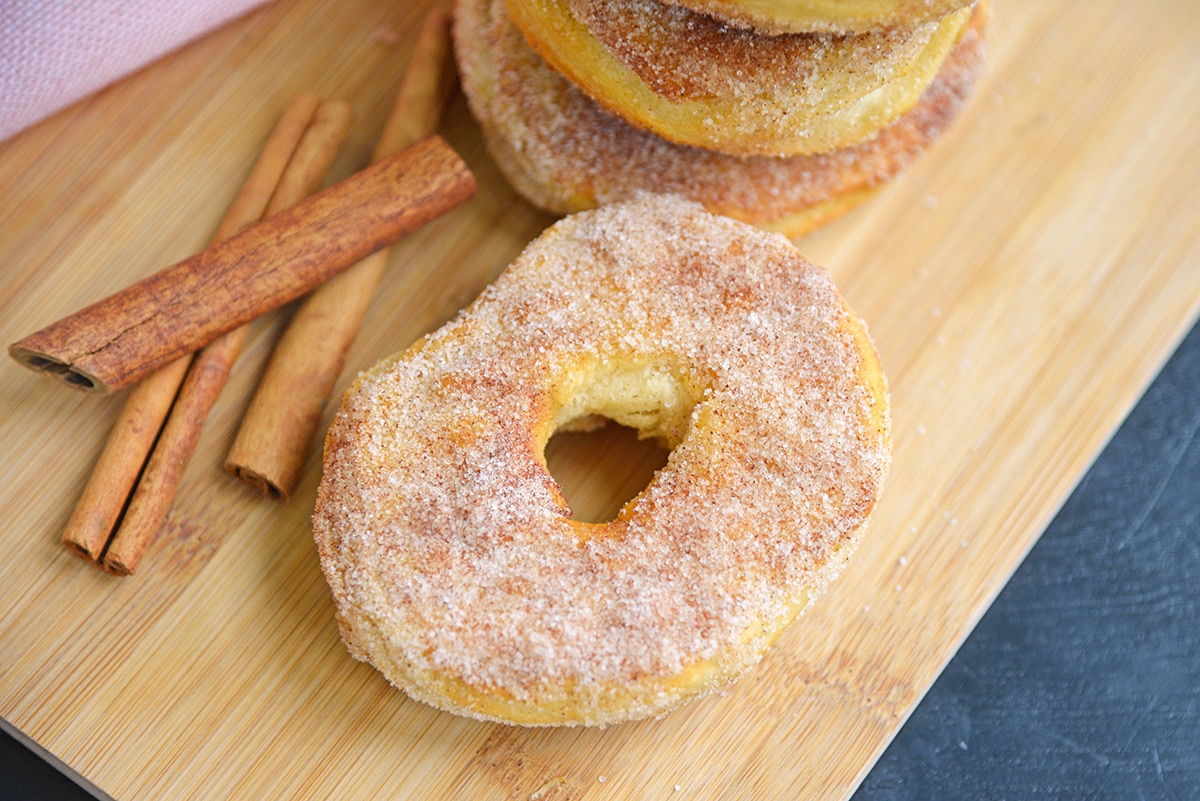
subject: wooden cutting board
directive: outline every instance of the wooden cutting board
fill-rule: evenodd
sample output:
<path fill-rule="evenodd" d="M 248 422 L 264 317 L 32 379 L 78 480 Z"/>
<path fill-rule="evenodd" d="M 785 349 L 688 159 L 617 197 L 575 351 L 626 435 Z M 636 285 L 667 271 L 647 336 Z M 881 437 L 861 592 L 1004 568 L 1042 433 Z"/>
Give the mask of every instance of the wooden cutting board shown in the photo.
<path fill-rule="evenodd" d="M 68 556 L 57 540 L 124 397 L 85 396 L 0 360 L 0 610 L 0 716 L 100 791 L 117 798 L 843 798 L 848 796 L 1002 586 L 1196 314 L 1200 303 L 1200 9 L 1189 0 L 1146 6 L 1131 0 L 1098 0 L 1083 8 L 1060 0 L 995 0 L 989 73 L 959 126 L 912 170 L 853 214 L 798 243 L 811 259 L 826 266 L 871 328 L 892 384 L 896 454 L 889 484 L 863 547 L 838 582 L 739 685 L 658 720 L 594 730 L 524 730 L 464 720 L 412 702 L 346 653 L 338 638 L 308 523 L 320 470 L 314 454 L 296 498 L 286 505 L 260 498 L 219 469 L 283 314 L 260 320 L 201 441 L 164 531 L 134 578 L 113 579 Z M 0 329 L 5 345 L 202 247 L 283 106 L 303 89 L 350 100 L 359 116 L 338 175 L 365 162 L 393 96 L 425 4 L 377 0 L 282 0 L 255 12 L 0 146 Z M 461 98 L 455 99 L 442 131 L 478 173 L 479 197 L 397 247 L 346 376 L 449 319 L 551 220 L 518 200 L 491 165 Z M 658 457 L 621 439 L 584 438 L 555 444 L 558 467 L 581 509 L 601 510 L 635 489 Z"/>

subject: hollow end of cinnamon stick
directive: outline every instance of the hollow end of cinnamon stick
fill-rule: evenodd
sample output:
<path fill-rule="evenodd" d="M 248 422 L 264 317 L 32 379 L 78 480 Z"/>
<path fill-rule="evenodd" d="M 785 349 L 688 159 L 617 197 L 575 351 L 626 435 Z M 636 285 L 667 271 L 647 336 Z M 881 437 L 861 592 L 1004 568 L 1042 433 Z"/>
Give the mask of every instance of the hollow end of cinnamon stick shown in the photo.
<path fill-rule="evenodd" d="M 289 496 L 282 484 L 272 480 L 267 476 L 244 466 L 226 463 L 226 471 L 242 482 L 258 490 L 265 496 L 274 500 L 288 500 Z"/>
<path fill-rule="evenodd" d="M 64 540 L 62 544 L 65 550 L 90 565 L 110 575 L 121 577 L 131 576 L 133 572 L 124 569 L 118 570 L 109 565 L 100 554 L 93 554 L 83 545 L 75 542 Z"/>
<path fill-rule="evenodd" d="M 62 543 L 64 547 L 68 552 L 84 561 L 94 565 L 98 565 L 98 559 L 93 554 L 89 552 L 88 548 L 82 544 L 69 540 L 64 539 Z"/>
<path fill-rule="evenodd" d="M 104 571 L 116 576 L 125 577 L 132 576 L 136 569 L 137 565 L 140 561 L 141 554 L 139 553 L 131 565 L 126 563 L 120 555 L 114 554 L 107 555 L 99 565 Z"/>
<path fill-rule="evenodd" d="M 103 394 L 109 391 L 100 377 L 90 374 L 76 366 L 62 361 L 49 354 L 28 348 L 17 343 L 9 347 L 9 354 L 18 363 L 34 371 L 55 379 L 69 387 L 80 390 Z"/>

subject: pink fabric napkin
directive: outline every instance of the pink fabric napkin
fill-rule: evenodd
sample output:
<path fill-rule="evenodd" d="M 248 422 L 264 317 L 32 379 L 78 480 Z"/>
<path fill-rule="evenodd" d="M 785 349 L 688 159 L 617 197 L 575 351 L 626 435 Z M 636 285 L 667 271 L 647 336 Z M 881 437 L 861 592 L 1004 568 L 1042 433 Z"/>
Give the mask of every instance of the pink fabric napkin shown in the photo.
<path fill-rule="evenodd" d="M 52 113 L 130 73 L 208 31 L 265 2 L 259 0 L 0 0 L 0 142 Z"/>

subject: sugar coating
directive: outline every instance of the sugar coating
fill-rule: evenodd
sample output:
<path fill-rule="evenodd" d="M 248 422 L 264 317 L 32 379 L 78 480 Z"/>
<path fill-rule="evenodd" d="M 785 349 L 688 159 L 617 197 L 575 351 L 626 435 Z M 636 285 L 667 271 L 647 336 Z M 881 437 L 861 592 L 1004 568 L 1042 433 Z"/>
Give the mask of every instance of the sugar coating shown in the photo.
<path fill-rule="evenodd" d="M 604 723 L 662 712 L 682 699 L 726 683 L 751 664 L 848 557 L 880 493 L 890 456 L 886 392 L 870 342 L 825 272 L 807 262 L 786 239 L 712 214 L 678 197 L 645 196 L 563 219 L 538 238 L 457 319 L 359 377 L 345 396 L 328 436 L 313 528 L 348 647 L 414 696 L 459 713 L 498 718 L 447 691 L 438 678 L 524 710 L 517 722 L 538 722 L 539 704 L 567 710 L 563 723 Z M 674 446 L 665 466 L 610 524 L 577 523 L 545 466 L 542 448 L 555 428 L 597 411 L 630 421 Z"/>
<path fill-rule="evenodd" d="M 768 36 L 750 30 L 731 28 L 713 17 L 653 0 L 566 0 L 573 14 L 619 59 L 658 94 L 675 101 L 721 97 L 756 103 L 774 97 L 782 110 L 787 104 L 844 107 L 863 94 L 878 88 L 917 58 L 937 28 L 937 21 L 855 35 L 812 33 Z"/>
<path fill-rule="evenodd" d="M 983 62 L 982 11 L 943 64 L 941 72 L 911 110 L 867 141 L 826 153 L 782 158 L 763 156 L 740 157 L 670 142 L 606 113 L 561 75 L 549 69 L 529 47 L 504 10 L 504 0 L 464 0 L 456 6 L 455 43 L 464 92 L 500 169 L 519 192 L 535 205 L 555 213 L 569 213 L 628 198 L 643 190 L 683 195 L 716 212 L 796 236 L 850 205 L 842 200 L 884 184 L 921 154 L 947 129 L 967 103 Z"/>
<path fill-rule="evenodd" d="M 721 25 L 705 15 L 647 0 L 503 0 L 504 7 L 531 47 L 554 69 L 613 114 L 669 140 L 735 155 L 791 156 L 826 151 L 863 141 L 910 109 L 934 77 L 971 16 L 965 9 L 931 23 L 881 32 L 839 36 L 815 33 L 771 37 Z"/>
<path fill-rule="evenodd" d="M 815 3 L 792 0 L 662 0 L 666 4 L 688 8 L 714 17 L 729 25 L 748 29 L 765 34 L 776 34 L 820 31 L 842 33 L 877 31 L 898 26 L 907 26 L 937 19 L 970 5 L 974 0 L 840 0 L 835 3 Z"/>

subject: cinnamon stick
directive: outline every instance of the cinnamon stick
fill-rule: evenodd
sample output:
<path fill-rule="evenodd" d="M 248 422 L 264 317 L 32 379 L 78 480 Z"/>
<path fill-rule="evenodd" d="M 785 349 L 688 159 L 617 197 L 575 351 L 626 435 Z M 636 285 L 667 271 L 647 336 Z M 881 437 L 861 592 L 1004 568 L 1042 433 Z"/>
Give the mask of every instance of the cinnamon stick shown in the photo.
<path fill-rule="evenodd" d="M 92 563 L 97 563 L 114 530 L 178 392 L 192 357 L 186 355 L 153 373 L 132 389 L 112 429 L 62 536 L 63 545 L 71 552 Z M 318 106 L 318 97 L 305 93 L 294 98 L 269 135 L 258 158 L 212 237 L 212 243 L 222 241 L 261 217 L 286 166 Z"/>
<path fill-rule="evenodd" d="M 476 190 L 473 177 L 462 160 L 436 135 L 360 171 L 287 210 L 271 216 L 236 235 L 9 346 L 10 355 L 24 365 L 90 391 L 109 392 L 132 384 L 169 362 L 199 348 L 221 335 L 302 295 L 357 262 L 468 199 Z"/>
<path fill-rule="evenodd" d="M 129 576 L 136 570 L 148 546 L 162 526 L 212 407 L 224 386 L 246 339 L 250 326 L 243 325 L 213 340 L 195 355 L 160 435 L 131 496 L 126 512 L 103 554 L 103 567 L 110 573 Z M 327 101 L 320 104 L 278 183 L 264 212 L 268 216 L 292 206 L 317 189 L 341 148 L 349 129 L 352 113 L 348 104 L 338 101 Z"/>
<path fill-rule="evenodd" d="M 299 479 L 326 404 L 367 311 L 389 257 L 387 248 L 375 253 L 316 289 L 302 302 L 276 346 L 226 460 L 225 470 L 271 497 L 288 499 Z M 386 124 L 374 151 L 373 160 L 380 160 L 435 132 L 453 81 L 450 53 L 450 16 L 445 10 L 433 9 L 426 18 Z"/>

